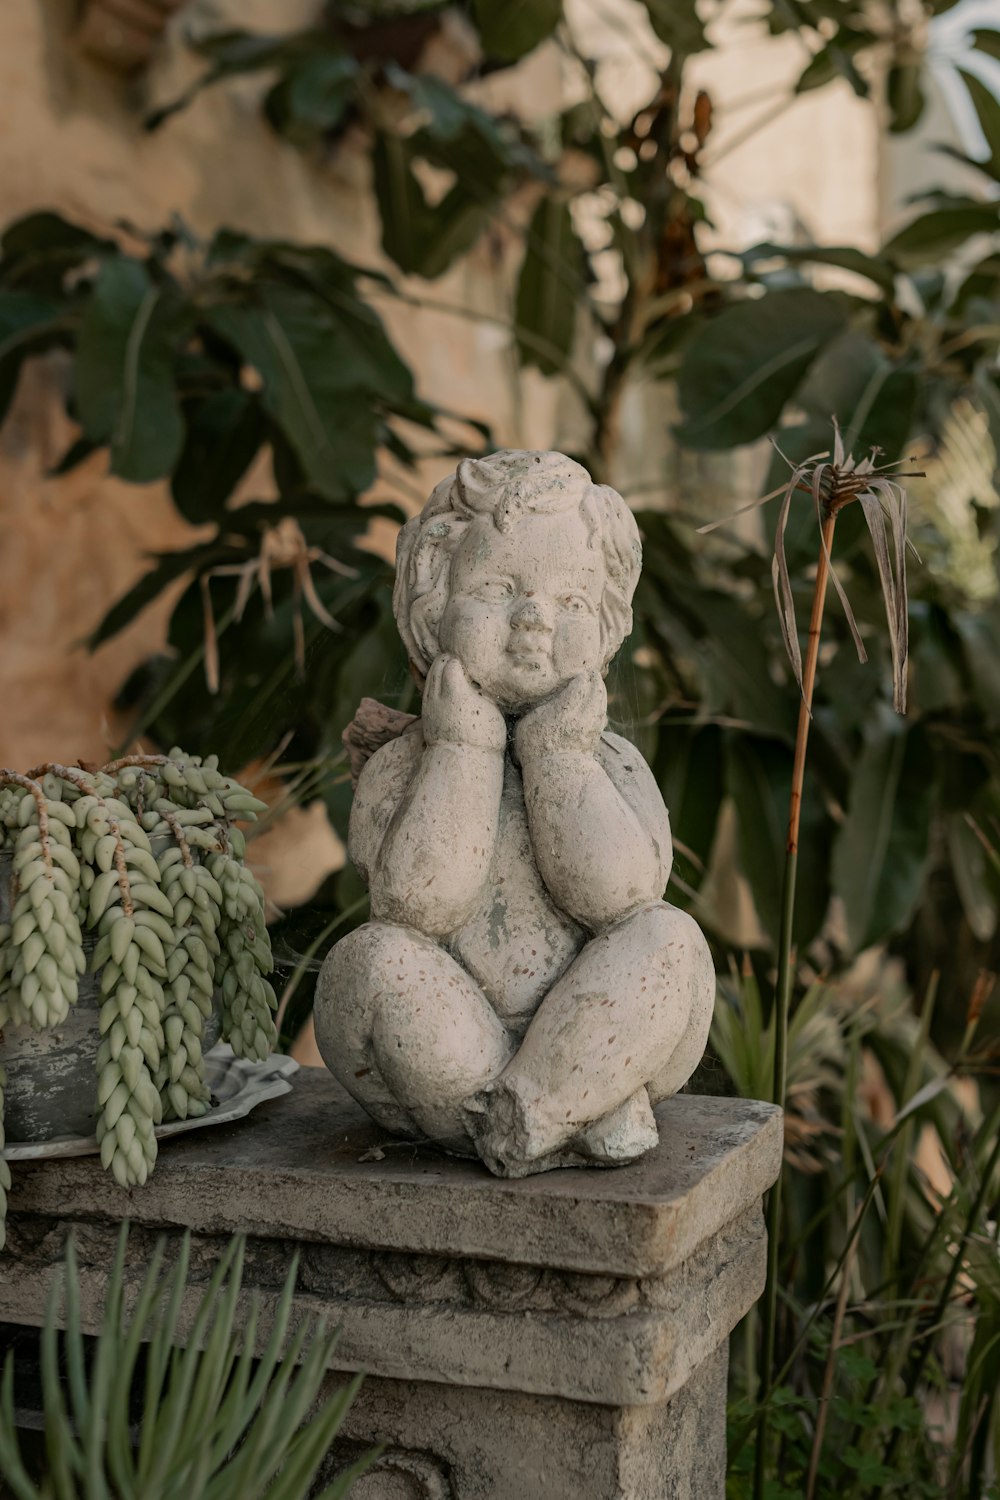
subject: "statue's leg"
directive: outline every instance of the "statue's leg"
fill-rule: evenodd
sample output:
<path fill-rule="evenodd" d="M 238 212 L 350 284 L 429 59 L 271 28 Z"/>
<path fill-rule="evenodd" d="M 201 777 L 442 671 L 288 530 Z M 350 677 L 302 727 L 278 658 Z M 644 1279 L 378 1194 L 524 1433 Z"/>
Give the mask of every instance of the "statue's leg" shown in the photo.
<path fill-rule="evenodd" d="M 317 1042 L 326 1064 L 341 1084 L 378 1122 L 394 1133 L 431 1139 L 451 1149 L 471 1154 L 473 1149 L 461 1107 L 462 1101 L 497 1075 L 512 1055 L 514 1043 L 489 1002 L 468 974 L 435 942 L 413 929 L 372 921 L 342 938 L 325 960 L 317 985 L 315 1020 Z"/>
<path fill-rule="evenodd" d="M 715 976 L 708 945 L 694 920 L 667 903 L 653 903 L 636 911 L 589 942 L 544 999 L 506 1071 L 467 1105 L 479 1151 L 493 1169 L 512 1176 L 577 1159 L 629 1159 L 656 1142 L 656 1129 L 648 1103 L 680 1088 L 699 1061 L 706 1042 L 714 1005 Z M 607 1137 L 608 1150 L 602 1154 L 601 1141 Z M 570 1157 L 556 1159 L 566 1147 Z"/>

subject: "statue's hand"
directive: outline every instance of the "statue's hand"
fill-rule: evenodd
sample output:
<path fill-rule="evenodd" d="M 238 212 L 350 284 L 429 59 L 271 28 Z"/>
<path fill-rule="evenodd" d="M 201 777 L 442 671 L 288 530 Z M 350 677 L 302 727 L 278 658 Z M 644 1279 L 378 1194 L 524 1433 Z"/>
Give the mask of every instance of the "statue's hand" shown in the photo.
<path fill-rule="evenodd" d="M 421 718 L 425 743 L 431 745 L 446 743 L 502 751 L 506 745 L 506 722 L 500 709 L 474 687 L 458 657 L 442 654 L 431 665 L 424 687 Z"/>
<path fill-rule="evenodd" d="M 573 678 L 549 698 L 544 700 L 522 717 L 515 732 L 515 748 L 522 765 L 534 757 L 566 751 L 581 751 L 592 753 L 596 748 L 607 721 L 607 697 L 604 683 L 598 672 L 587 672 Z"/>

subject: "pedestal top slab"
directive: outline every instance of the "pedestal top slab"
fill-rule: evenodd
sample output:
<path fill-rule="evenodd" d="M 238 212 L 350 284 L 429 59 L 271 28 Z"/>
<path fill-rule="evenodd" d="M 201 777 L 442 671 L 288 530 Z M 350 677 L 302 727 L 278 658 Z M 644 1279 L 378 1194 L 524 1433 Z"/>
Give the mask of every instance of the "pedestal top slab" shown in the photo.
<path fill-rule="evenodd" d="M 204 1235 L 235 1232 L 360 1248 L 516 1263 L 615 1276 L 661 1276 L 760 1198 L 778 1174 L 782 1142 L 781 1112 L 769 1103 L 678 1094 L 656 1109 L 661 1144 L 633 1165 L 601 1171 L 568 1168 L 517 1181 L 497 1181 L 482 1164 L 386 1137 L 326 1072 L 306 1070 L 297 1075 L 292 1093 L 261 1107 L 245 1121 L 164 1142 L 153 1176 L 145 1187 L 124 1192 L 101 1169 L 96 1157 L 16 1163 L 10 1212 L 80 1220 L 131 1220 L 149 1225 L 184 1226 Z"/>

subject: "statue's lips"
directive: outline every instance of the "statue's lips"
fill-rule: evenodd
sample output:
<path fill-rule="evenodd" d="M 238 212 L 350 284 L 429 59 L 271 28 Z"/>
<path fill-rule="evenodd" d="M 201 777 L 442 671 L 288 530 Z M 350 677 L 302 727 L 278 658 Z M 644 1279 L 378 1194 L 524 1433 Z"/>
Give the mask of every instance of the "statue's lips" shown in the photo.
<path fill-rule="evenodd" d="M 549 653 L 543 650 L 537 651 L 513 650 L 508 649 L 506 653 L 508 660 L 516 666 L 524 668 L 530 671 L 538 671 L 548 666 L 550 662 Z"/>

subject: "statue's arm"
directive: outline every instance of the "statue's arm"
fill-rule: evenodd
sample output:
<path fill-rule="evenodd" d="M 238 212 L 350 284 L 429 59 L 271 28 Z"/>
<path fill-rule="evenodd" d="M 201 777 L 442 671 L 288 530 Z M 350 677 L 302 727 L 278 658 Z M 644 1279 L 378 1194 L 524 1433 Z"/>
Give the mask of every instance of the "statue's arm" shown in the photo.
<path fill-rule="evenodd" d="M 370 884 L 372 917 L 414 927 L 430 936 L 444 936 L 462 925 L 475 909 L 489 871 L 498 830 L 507 731 L 502 713 L 474 690 L 456 659 L 442 656 L 433 664 L 424 688 L 424 714 L 421 722 L 394 744 L 379 750 L 361 773 L 352 815 L 350 845 L 353 860 Z"/>
<path fill-rule="evenodd" d="M 526 805 L 533 846 L 541 875 L 556 904 L 590 930 L 601 930 L 644 903 L 661 898 L 671 869 L 672 851 L 668 814 L 651 772 L 636 748 L 617 735 L 604 733 L 593 750 L 563 748 L 527 758 L 522 767 Z"/>

